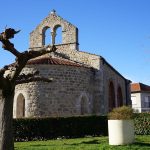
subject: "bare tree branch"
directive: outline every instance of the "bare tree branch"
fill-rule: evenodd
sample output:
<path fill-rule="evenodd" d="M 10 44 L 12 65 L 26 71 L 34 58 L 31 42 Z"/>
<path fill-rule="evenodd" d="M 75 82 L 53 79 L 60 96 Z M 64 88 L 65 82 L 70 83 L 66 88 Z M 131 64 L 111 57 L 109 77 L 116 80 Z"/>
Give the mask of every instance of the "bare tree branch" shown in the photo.
<path fill-rule="evenodd" d="M 30 77 L 27 79 L 16 80 L 16 84 L 19 84 L 32 82 L 39 81 L 46 82 L 50 82 L 54 79 L 50 78 L 47 78 L 38 76 L 36 77 Z"/>
<path fill-rule="evenodd" d="M 14 47 L 14 44 L 9 41 L 9 39 L 13 38 L 15 34 L 16 34 L 21 31 L 15 31 L 14 29 L 10 28 L 6 29 L 5 30 L 5 31 L 0 34 L 0 41 L 1 41 L 3 45 L 2 46 L 4 49 L 10 52 L 17 57 L 19 57 L 20 53 L 21 52 L 17 51 Z"/>
<path fill-rule="evenodd" d="M 26 51 L 22 53 L 19 54 L 21 55 L 17 58 L 15 66 L 16 69 L 13 73 L 11 77 L 11 81 L 15 81 L 19 75 L 21 71 L 25 66 L 27 63 L 27 61 L 34 58 L 48 53 L 56 51 L 56 47 L 54 46 L 53 45 L 50 49 L 50 46 L 45 47 L 47 48 L 44 47 L 37 51 Z"/>
<path fill-rule="evenodd" d="M 30 59 L 43 55 L 48 53 L 55 52 L 57 49 L 53 44 L 52 48 L 49 44 L 47 47 L 42 48 L 37 51 L 29 51 L 28 54 L 29 59 Z"/>
<path fill-rule="evenodd" d="M 8 71 L 8 66 L 4 66 L 1 70 L 0 68 L 0 76 L 1 78 L 4 74 L 7 69 Z"/>
<path fill-rule="evenodd" d="M 1 129 L 0 138 L 0 149 L 3 150 L 10 150 L 14 149 L 13 146 L 13 139 L 12 126 L 13 106 L 13 100 L 14 96 L 15 86 L 17 84 L 32 82 L 37 81 L 50 82 L 53 80 L 51 79 L 45 78 L 45 77 L 28 75 L 27 79 L 25 75 L 20 76 L 17 81 L 17 78 L 27 63 L 27 61 L 31 59 L 42 55 L 48 53 L 57 51 L 55 46 L 50 46 L 44 47 L 37 51 L 28 51 L 21 53 L 17 50 L 15 49 L 14 44 L 9 41 L 9 39 L 13 38 L 15 34 L 19 32 L 11 28 L 7 28 L 4 32 L 0 33 L 0 42 L 2 42 L 3 48 L 8 51 L 12 53 L 15 57 L 16 55 L 16 60 L 14 64 L 13 65 L 13 69 L 8 67 L 7 66 L 0 70 L 0 90 L 2 90 L 1 99 L 1 103 L 0 107 L 1 111 L 0 116 L 0 131 Z M 6 72 L 8 69 L 8 75 L 7 72 Z"/>
<path fill-rule="evenodd" d="M 31 77 L 38 76 L 39 76 L 39 71 L 38 70 L 33 73 L 23 74 L 25 73 L 20 74 L 17 78 L 17 81 L 24 79 L 25 80 Z"/>
<path fill-rule="evenodd" d="M 19 32 L 21 31 L 15 31 L 14 29 L 10 28 L 7 29 L 5 29 L 5 31 L 0 34 L 0 41 L 2 42 L 3 46 L 4 49 L 10 52 L 14 55 L 16 56 L 16 61 L 14 66 L 15 70 L 13 71 L 12 72 L 10 76 L 9 75 L 9 79 L 12 83 L 16 83 L 15 82 L 20 73 L 27 63 L 28 60 L 32 59 L 37 57 L 51 52 L 55 52 L 56 51 L 56 47 L 55 46 L 51 46 L 49 45 L 45 47 L 43 47 L 37 51 L 26 51 L 21 53 L 17 50 L 15 49 L 14 44 L 9 41 L 9 39 L 14 38 L 14 35 L 18 33 Z M 6 70 L 8 70 L 8 68 L 4 67 L 6 68 L 1 69 L 0 71 L 0 75 L 2 78 Z"/>
<path fill-rule="evenodd" d="M 5 86 L 4 82 L 6 81 L 4 77 L 4 74 L 7 69 L 8 71 L 8 66 L 4 66 L 1 70 L 0 68 L 0 89 L 4 88 L 4 84 Z"/>
<path fill-rule="evenodd" d="M 19 84 L 33 82 L 37 81 L 50 82 L 54 79 L 50 78 L 46 78 L 39 75 L 39 71 L 37 71 L 33 73 L 25 74 L 23 73 L 18 76 L 16 81 L 16 85 Z"/>

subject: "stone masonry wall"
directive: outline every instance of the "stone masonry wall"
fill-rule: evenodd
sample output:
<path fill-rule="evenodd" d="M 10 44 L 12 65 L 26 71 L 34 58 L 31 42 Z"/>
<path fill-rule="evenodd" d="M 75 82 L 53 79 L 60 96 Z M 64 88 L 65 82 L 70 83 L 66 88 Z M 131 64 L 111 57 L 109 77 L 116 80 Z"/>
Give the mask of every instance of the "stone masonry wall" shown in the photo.
<path fill-rule="evenodd" d="M 52 56 L 65 58 L 69 60 L 76 61 L 74 62 L 80 63 L 86 65 L 90 67 L 92 67 L 98 70 L 100 69 L 101 65 L 100 63 L 101 57 L 98 55 L 93 54 L 81 51 L 75 50 L 77 49 L 73 49 L 69 48 L 71 47 L 71 44 L 59 44 L 61 45 L 56 45 L 57 50 L 56 51 L 59 55 L 53 53 L 41 56 L 41 57 Z M 33 50 L 38 51 L 38 48 L 32 48 L 29 50 Z"/>
<path fill-rule="evenodd" d="M 41 47 L 45 45 L 45 32 L 49 27 L 51 30 L 51 34 L 54 35 L 54 39 L 55 37 L 56 30 L 58 27 L 62 27 L 62 44 L 67 44 L 72 43 L 72 48 L 74 49 L 78 49 L 78 29 L 73 25 L 59 16 L 54 12 L 52 12 L 37 26 L 35 30 L 30 33 L 30 48 L 39 47 Z M 52 44 L 51 42 L 50 44 Z"/>
<path fill-rule="evenodd" d="M 112 81 L 114 86 L 115 92 L 115 101 L 117 105 L 117 92 L 118 86 L 120 86 L 122 91 L 123 101 L 124 106 L 126 103 L 126 87 L 125 78 L 122 77 L 117 73 L 108 65 L 103 60 L 102 64 L 103 62 L 103 69 L 102 67 L 103 72 L 104 82 L 104 97 L 102 101 L 101 100 L 102 105 L 100 106 L 104 109 L 100 109 L 103 110 L 103 113 L 107 113 L 108 111 L 108 104 L 109 100 L 108 102 L 109 90 L 109 85 L 110 81 Z"/>
<path fill-rule="evenodd" d="M 57 65 L 42 65 L 26 66 L 23 71 L 25 74 L 35 72 L 35 70 L 39 70 L 41 75 L 45 77 L 52 77 L 53 81 L 50 83 L 37 82 L 33 82 L 26 84 L 21 84 L 16 86 L 14 102 L 14 118 L 16 115 L 16 103 L 18 95 L 22 93 L 25 98 L 25 117 L 44 116 L 70 116 L 81 115 L 82 111 L 81 109 L 86 109 L 85 115 L 88 114 L 106 114 L 108 111 L 108 85 L 110 80 L 112 80 L 114 84 L 116 93 L 118 85 L 120 85 L 122 90 L 123 98 L 125 104 L 126 96 L 126 87 L 125 79 L 117 73 L 108 65 L 104 62 L 102 57 L 97 55 L 91 54 L 85 52 L 79 51 L 78 42 L 78 29 L 73 25 L 56 14 L 53 10 L 36 28 L 30 35 L 30 50 L 37 50 L 45 45 L 45 33 L 48 28 L 52 29 L 51 30 L 52 41 L 50 45 L 55 43 L 55 34 L 58 27 L 62 27 L 62 44 L 56 45 L 57 49 L 56 53 L 47 54 L 40 57 L 50 56 L 59 58 L 60 57 L 82 64 L 88 67 L 80 67 Z M 83 99 L 85 107 L 81 108 L 81 103 Z"/>
<path fill-rule="evenodd" d="M 14 117 L 16 117 L 16 113 L 17 97 L 21 92 L 24 95 L 25 99 L 25 117 L 32 117 L 53 116 L 51 117 L 60 116 L 70 116 L 81 115 L 81 101 L 83 97 L 86 101 L 87 106 L 88 110 L 85 114 L 92 114 L 93 112 L 93 73 L 90 68 L 78 67 L 69 66 L 57 65 L 40 65 L 34 66 L 30 65 L 30 66 L 25 67 L 23 71 L 25 73 L 34 72 L 35 70 L 39 70 L 41 75 L 41 76 L 53 78 L 53 81 L 49 83 L 37 82 L 33 82 L 22 84 L 17 85 L 15 90 L 14 107 Z"/>
<path fill-rule="evenodd" d="M 63 38 L 62 44 L 56 45 L 57 49 L 57 53 L 61 53 L 59 54 L 61 55 L 51 54 L 51 56 L 58 57 L 62 57 L 88 66 L 94 68 L 94 75 L 93 82 L 91 85 L 91 87 L 94 83 L 93 90 L 93 98 L 94 96 L 93 103 L 93 113 L 96 114 L 100 114 L 101 112 L 101 101 L 102 101 L 104 97 L 103 88 L 103 73 L 101 69 L 100 58 L 101 60 L 100 56 L 84 52 L 80 51 L 79 52 L 78 41 L 78 30 L 75 26 L 71 24 L 54 13 L 51 13 L 48 17 L 43 20 L 40 24 L 30 35 L 30 50 L 38 50 L 38 47 L 40 47 L 44 45 L 43 38 L 44 40 L 43 33 L 45 27 L 49 27 L 51 28 L 51 32 L 54 32 L 55 27 L 59 24 L 62 28 L 62 40 Z"/>
<path fill-rule="evenodd" d="M 61 45 L 56 47 L 58 48 L 57 51 L 59 53 L 60 53 L 64 54 L 64 58 L 66 55 L 67 59 L 68 59 L 78 62 L 82 64 L 87 65 L 94 68 L 99 70 L 100 68 L 100 56 L 93 54 L 88 53 L 76 50 L 69 49 L 68 46 L 69 45 Z"/>

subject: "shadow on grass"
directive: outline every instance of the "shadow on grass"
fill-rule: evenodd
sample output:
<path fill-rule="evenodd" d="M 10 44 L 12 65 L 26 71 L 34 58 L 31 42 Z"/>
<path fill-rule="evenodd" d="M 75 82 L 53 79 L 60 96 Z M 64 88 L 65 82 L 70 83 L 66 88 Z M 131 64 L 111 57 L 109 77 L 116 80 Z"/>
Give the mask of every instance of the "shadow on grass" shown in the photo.
<path fill-rule="evenodd" d="M 94 144 L 98 144 L 102 143 L 98 140 L 92 140 L 90 141 L 85 141 L 78 143 L 64 143 L 64 145 L 76 145 L 87 144 L 91 144 L 89 145 Z"/>
<path fill-rule="evenodd" d="M 108 140 L 109 139 L 101 139 L 103 140 L 96 139 L 92 139 L 94 140 L 89 140 L 85 141 L 87 140 L 83 141 L 85 140 L 78 142 L 70 142 L 72 143 L 67 142 L 63 142 L 60 144 L 61 143 L 57 144 L 53 144 L 55 143 L 51 144 L 50 143 L 48 144 L 34 144 L 36 145 L 32 144 L 28 145 L 31 147 L 29 148 L 37 148 L 37 149 L 41 147 L 45 148 L 52 147 L 57 147 L 58 145 L 61 146 L 65 145 L 68 146 L 79 146 L 83 144 L 85 144 L 85 146 L 92 145 L 102 145 L 108 147 L 106 148 L 110 148 L 113 147 L 109 145 Z M 120 147 L 124 146 L 122 147 L 126 146 L 124 147 L 129 146 L 134 146 L 132 147 L 137 146 L 138 146 L 139 149 L 143 148 L 147 148 L 150 147 L 150 143 L 146 142 L 145 143 L 141 141 L 136 141 L 136 142 L 130 145 L 121 145 L 118 147 L 122 146 Z"/>
<path fill-rule="evenodd" d="M 76 146 L 84 144 L 88 145 L 89 143 L 89 145 L 94 144 L 100 144 L 110 146 L 107 140 L 101 140 L 103 141 L 99 140 L 92 140 L 88 141 L 83 141 L 79 143 L 64 143 L 64 145 L 69 145 Z M 150 144 L 148 143 L 136 142 L 132 144 L 130 145 L 133 146 L 131 145 L 135 146 L 133 145 L 140 147 L 150 147 Z M 122 146 L 130 146 L 128 145 L 119 145 Z"/>
<path fill-rule="evenodd" d="M 37 144 L 35 145 L 29 145 L 29 147 L 49 147 L 58 146 L 55 144 L 49 144 L 43 145 L 45 144 L 41 145 L 43 144 Z"/>
<path fill-rule="evenodd" d="M 143 146 L 149 146 L 150 148 L 150 144 L 148 143 L 135 142 L 134 145 Z"/>
<path fill-rule="evenodd" d="M 91 141 L 84 141 L 79 144 L 98 144 L 102 143 L 98 140 L 93 140 Z"/>

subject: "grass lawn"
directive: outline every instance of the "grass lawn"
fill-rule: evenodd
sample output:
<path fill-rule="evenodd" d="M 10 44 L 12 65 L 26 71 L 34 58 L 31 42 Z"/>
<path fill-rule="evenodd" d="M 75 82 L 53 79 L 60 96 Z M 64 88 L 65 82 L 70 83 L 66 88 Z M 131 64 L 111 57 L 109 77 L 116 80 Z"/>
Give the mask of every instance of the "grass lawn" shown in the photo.
<path fill-rule="evenodd" d="M 15 145 L 15 150 L 150 150 L 150 136 L 136 136 L 135 143 L 130 145 L 120 146 L 109 146 L 108 141 L 108 137 L 92 137 L 86 138 L 68 139 L 51 140 L 45 141 L 40 141 L 22 142 L 16 142 Z"/>

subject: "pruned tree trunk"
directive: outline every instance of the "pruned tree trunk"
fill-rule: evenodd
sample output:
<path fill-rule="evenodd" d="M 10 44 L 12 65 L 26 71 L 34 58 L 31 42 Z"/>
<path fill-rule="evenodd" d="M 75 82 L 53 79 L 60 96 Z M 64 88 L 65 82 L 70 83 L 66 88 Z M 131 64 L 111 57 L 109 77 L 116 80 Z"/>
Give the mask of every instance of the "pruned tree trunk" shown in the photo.
<path fill-rule="evenodd" d="M 20 31 L 15 31 L 14 29 L 10 28 L 4 30 L 4 32 L 0 33 L 0 41 L 2 44 L 3 49 L 8 51 L 14 55 L 15 57 L 16 55 L 16 60 L 13 67 L 14 69 L 14 71 L 13 72 L 10 68 L 9 70 L 9 66 L 5 66 L 1 69 L 0 70 L 0 150 L 12 150 L 14 149 L 13 136 L 13 129 L 12 125 L 13 117 L 13 102 L 15 86 L 17 84 L 17 80 L 23 68 L 24 68 L 28 61 L 29 60 L 48 53 L 54 52 L 56 51 L 56 47 L 54 46 L 49 46 L 43 47 L 37 51 L 28 51 L 22 52 L 22 53 L 15 49 L 14 44 L 10 42 L 10 39 L 15 37 L 13 36 Z M 48 79 L 43 78 L 39 77 L 35 78 L 35 79 L 30 76 L 28 77 L 31 77 L 25 81 L 26 82 L 31 82 L 32 78 L 35 81 L 39 80 L 47 82 L 51 81 Z M 7 71 L 9 71 L 9 75 L 5 75 L 6 70 Z M 22 80 L 21 80 L 20 83 L 24 81 Z"/>
<path fill-rule="evenodd" d="M 7 93 L 6 95 L 2 93 L 0 96 L 0 150 L 12 150 L 14 149 L 13 132 L 12 127 L 13 119 L 12 121 L 13 115 L 13 102 L 14 92 L 9 92 L 11 93 Z"/>

